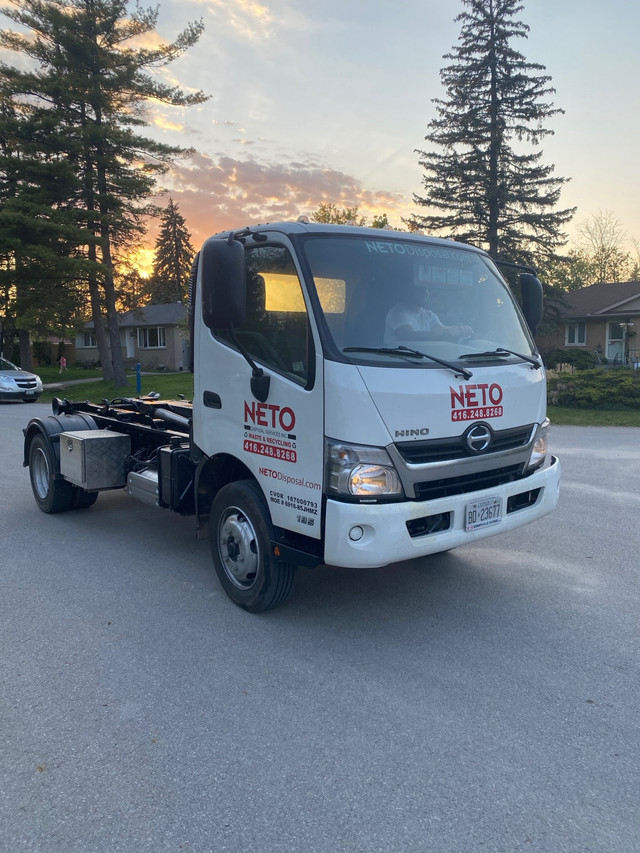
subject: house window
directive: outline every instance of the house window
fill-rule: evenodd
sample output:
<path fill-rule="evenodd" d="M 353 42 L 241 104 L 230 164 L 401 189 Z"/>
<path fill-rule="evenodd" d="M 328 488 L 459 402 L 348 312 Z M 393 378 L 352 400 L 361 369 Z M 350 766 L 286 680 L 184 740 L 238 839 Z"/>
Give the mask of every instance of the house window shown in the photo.
<path fill-rule="evenodd" d="M 623 341 L 624 337 L 624 326 L 620 323 L 609 323 L 609 340 L 613 342 L 614 341 Z"/>
<path fill-rule="evenodd" d="M 166 331 L 165 327 L 142 327 L 138 329 L 138 345 L 140 349 L 162 348 L 166 348 Z"/>
<path fill-rule="evenodd" d="M 77 334 L 76 344 L 77 348 L 97 348 L 97 343 L 95 333 L 90 331 L 84 331 Z"/>
<path fill-rule="evenodd" d="M 570 323 L 565 326 L 565 345 L 584 345 L 586 342 L 586 322 L 580 322 L 576 323 Z"/>

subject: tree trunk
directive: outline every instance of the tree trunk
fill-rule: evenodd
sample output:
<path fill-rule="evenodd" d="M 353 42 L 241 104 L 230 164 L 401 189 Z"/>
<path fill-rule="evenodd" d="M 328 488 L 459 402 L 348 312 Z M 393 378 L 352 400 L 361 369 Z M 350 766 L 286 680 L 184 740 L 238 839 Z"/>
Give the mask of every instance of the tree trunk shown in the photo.
<path fill-rule="evenodd" d="M 127 386 L 127 381 L 120 337 L 120 332 L 116 307 L 115 287 L 109 263 L 109 270 L 105 277 L 105 298 L 107 313 L 107 325 L 111 348 L 111 361 L 113 372 L 113 378 L 116 388 L 123 388 Z M 103 263 L 107 264 L 107 260 L 103 250 Z M 106 253 L 110 261 L 109 252 Z"/>
<path fill-rule="evenodd" d="M 97 346 L 104 380 L 113 380 L 113 370 L 109 344 L 105 330 L 103 320 L 100 292 L 96 274 L 92 272 L 89 278 L 89 288 L 92 316 L 93 320 Z M 95 247 L 91 246 L 89 252 L 90 256 L 92 247 L 95 261 Z"/>
<path fill-rule="evenodd" d="M 18 335 L 20 359 L 20 367 L 25 370 L 33 371 L 33 364 L 30 345 L 30 335 L 29 330 L 23 329 L 18 329 Z"/>
<path fill-rule="evenodd" d="M 102 262 L 104 269 L 104 284 L 107 325 L 111 348 L 111 361 L 113 372 L 113 378 L 116 388 L 123 388 L 127 386 L 127 381 L 120 337 L 120 333 L 116 303 L 116 295 L 112 264 L 110 230 L 107 220 L 108 214 L 105 201 L 107 193 L 107 185 L 106 176 L 100 163 L 98 163 L 98 188 L 101 200 L 101 246 Z"/>
<path fill-rule="evenodd" d="M 487 238 L 489 254 L 496 259 L 499 254 L 499 233 L 498 229 L 501 204 L 499 182 L 499 165 L 502 136 L 500 126 L 497 69 L 497 63 L 495 51 L 495 22 L 493 16 L 493 4 L 490 4 L 491 22 L 491 46 L 489 54 L 490 78 L 490 107 L 489 111 L 490 131 L 488 204 L 488 217 Z"/>

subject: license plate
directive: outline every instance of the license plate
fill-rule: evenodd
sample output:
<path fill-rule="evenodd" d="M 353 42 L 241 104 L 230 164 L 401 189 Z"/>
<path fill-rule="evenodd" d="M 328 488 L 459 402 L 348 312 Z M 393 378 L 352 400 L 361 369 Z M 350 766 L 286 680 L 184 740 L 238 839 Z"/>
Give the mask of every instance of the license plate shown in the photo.
<path fill-rule="evenodd" d="M 26 390 L 25 394 L 28 396 L 30 395 L 34 395 L 35 393 L 35 391 L 33 390 Z"/>
<path fill-rule="evenodd" d="M 473 531 L 487 526 L 496 524 L 500 522 L 502 518 L 502 499 L 498 497 L 494 497 L 467 504 L 465 510 L 465 528 L 467 532 Z"/>

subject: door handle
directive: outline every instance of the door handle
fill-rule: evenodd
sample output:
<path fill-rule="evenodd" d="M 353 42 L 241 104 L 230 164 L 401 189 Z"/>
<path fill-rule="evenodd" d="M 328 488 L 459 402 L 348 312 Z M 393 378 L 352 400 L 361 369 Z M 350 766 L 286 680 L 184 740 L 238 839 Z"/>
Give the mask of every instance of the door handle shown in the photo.
<path fill-rule="evenodd" d="M 221 397 L 217 393 L 210 391 L 203 391 L 203 405 L 208 408 L 221 409 L 222 407 Z"/>

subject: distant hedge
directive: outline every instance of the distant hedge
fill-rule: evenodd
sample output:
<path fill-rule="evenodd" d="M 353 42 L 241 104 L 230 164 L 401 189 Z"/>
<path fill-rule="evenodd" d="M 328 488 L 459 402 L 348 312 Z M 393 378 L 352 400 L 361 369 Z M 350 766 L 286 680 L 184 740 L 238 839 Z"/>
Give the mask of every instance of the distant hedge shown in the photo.
<path fill-rule="evenodd" d="M 556 349 L 542 354 L 544 364 L 549 369 L 553 369 L 556 365 L 563 364 L 571 364 L 578 370 L 588 370 L 593 368 L 596 363 L 596 357 L 594 353 L 589 351 L 576 349 L 566 348 L 568 349 Z"/>
<path fill-rule="evenodd" d="M 592 409 L 640 410 L 640 370 L 622 369 L 601 369 L 581 370 L 572 374 L 562 374 L 548 378 L 548 401 L 550 405 Z"/>

